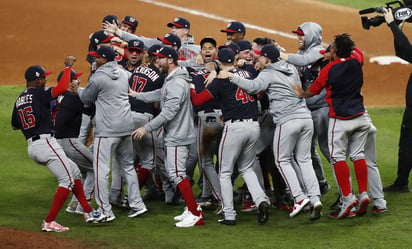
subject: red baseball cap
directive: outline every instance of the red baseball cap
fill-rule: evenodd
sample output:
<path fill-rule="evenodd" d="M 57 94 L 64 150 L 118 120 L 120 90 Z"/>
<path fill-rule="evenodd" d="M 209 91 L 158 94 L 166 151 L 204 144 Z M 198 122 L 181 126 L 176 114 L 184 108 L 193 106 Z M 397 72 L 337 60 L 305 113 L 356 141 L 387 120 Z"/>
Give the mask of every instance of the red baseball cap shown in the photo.
<path fill-rule="evenodd" d="M 294 33 L 298 35 L 304 36 L 304 34 L 303 30 L 299 27 L 298 26 L 297 30 L 291 31 Z"/>

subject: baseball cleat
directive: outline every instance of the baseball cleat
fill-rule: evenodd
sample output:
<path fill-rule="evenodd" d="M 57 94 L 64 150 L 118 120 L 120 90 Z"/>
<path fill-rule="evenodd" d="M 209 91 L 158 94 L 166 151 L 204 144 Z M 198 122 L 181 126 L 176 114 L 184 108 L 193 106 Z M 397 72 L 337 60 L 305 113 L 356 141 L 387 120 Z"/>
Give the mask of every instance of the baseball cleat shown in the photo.
<path fill-rule="evenodd" d="M 304 199 L 299 202 L 295 203 L 292 209 L 292 210 L 289 215 L 290 215 L 291 218 L 299 214 L 305 206 L 307 206 L 310 202 L 311 201 L 307 198 Z"/>
<path fill-rule="evenodd" d="M 322 207 L 323 207 L 321 202 L 319 201 L 317 201 L 313 206 L 311 209 L 310 216 L 310 220 L 312 220 L 312 221 L 320 219 L 322 215 Z"/>
<path fill-rule="evenodd" d="M 189 211 L 187 207 L 187 205 L 184 209 L 183 213 L 180 215 L 174 217 L 174 220 L 177 221 L 181 221 L 188 215 Z"/>
<path fill-rule="evenodd" d="M 115 216 L 112 212 L 109 214 L 102 213 L 92 222 L 95 223 L 104 223 L 113 221 L 116 217 Z"/>
<path fill-rule="evenodd" d="M 357 207 L 357 211 L 356 212 L 357 216 L 360 216 L 366 214 L 370 200 L 368 195 L 367 192 L 362 192 L 364 193 L 359 194 L 359 203 Z"/>
<path fill-rule="evenodd" d="M 224 219 L 220 219 L 219 218 L 218 223 L 223 225 L 232 226 L 236 225 L 236 220 L 227 220 L 223 218 Z"/>
<path fill-rule="evenodd" d="M 219 202 L 217 207 L 213 212 L 214 214 L 219 215 L 223 213 L 223 206 L 221 202 Z"/>
<path fill-rule="evenodd" d="M 324 195 L 330 191 L 331 187 L 327 182 L 320 184 L 320 189 L 321 195 Z"/>
<path fill-rule="evenodd" d="M 376 214 L 388 212 L 388 209 L 386 207 L 382 207 L 374 206 L 371 208 L 371 212 Z"/>
<path fill-rule="evenodd" d="M 81 215 L 85 214 L 84 213 L 84 211 L 80 204 L 81 203 L 79 203 L 76 208 L 75 212 L 74 213 Z"/>
<path fill-rule="evenodd" d="M 356 206 L 358 203 L 358 201 L 353 194 L 349 194 L 347 197 L 343 197 L 341 198 L 342 200 L 341 206 L 339 210 L 335 212 L 330 214 L 330 217 L 333 218 L 338 219 L 342 218 L 349 217 L 349 215 L 353 215 L 351 213 L 352 208 Z"/>
<path fill-rule="evenodd" d="M 74 214 L 77 208 L 78 203 L 76 202 L 72 202 L 67 206 L 66 211 L 66 212 Z"/>
<path fill-rule="evenodd" d="M 128 213 L 128 217 L 131 218 L 139 216 L 149 211 L 148 210 L 145 206 L 144 208 L 140 209 L 136 209 L 132 208 Z"/>
<path fill-rule="evenodd" d="M 269 209 L 270 205 L 266 202 L 264 201 L 259 204 L 258 211 L 258 223 L 262 225 L 267 223 L 267 222 L 269 218 Z"/>
<path fill-rule="evenodd" d="M 45 220 L 43 220 L 42 227 L 42 231 L 47 232 L 62 232 L 69 231 L 70 229 L 61 225 L 54 221 L 49 222 L 45 222 Z"/>
<path fill-rule="evenodd" d="M 84 219 L 87 223 L 92 223 L 101 216 L 100 212 L 93 210 L 92 211 L 88 213 L 84 213 L 83 215 Z"/>
<path fill-rule="evenodd" d="M 177 221 L 181 221 L 188 215 L 192 213 L 188 210 L 187 205 L 184 209 L 183 213 L 180 215 L 174 217 L 174 220 Z M 197 209 L 197 211 L 199 211 L 201 215 L 199 216 L 203 216 L 203 212 L 201 207 L 198 204 Z"/>
<path fill-rule="evenodd" d="M 175 224 L 176 227 L 190 227 L 204 225 L 204 221 L 203 220 L 202 215 L 197 216 L 192 214 L 189 210 L 188 212 L 183 219 Z"/>

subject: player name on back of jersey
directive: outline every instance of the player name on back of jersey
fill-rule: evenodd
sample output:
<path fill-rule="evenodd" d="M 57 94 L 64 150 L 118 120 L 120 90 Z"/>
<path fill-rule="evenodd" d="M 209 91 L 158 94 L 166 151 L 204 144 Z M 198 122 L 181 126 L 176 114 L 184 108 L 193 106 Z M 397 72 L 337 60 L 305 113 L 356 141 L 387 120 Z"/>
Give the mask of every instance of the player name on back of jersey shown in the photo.
<path fill-rule="evenodd" d="M 22 105 L 27 104 L 31 104 L 32 102 L 32 94 L 26 94 L 28 95 L 19 96 L 21 97 L 17 98 L 16 103 L 16 108 L 17 108 Z"/>
<path fill-rule="evenodd" d="M 250 74 L 246 71 L 240 70 L 235 70 L 237 71 L 233 72 L 234 74 L 242 78 L 248 79 L 250 78 Z"/>
<path fill-rule="evenodd" d="M 153 82 L 157 80 L 160 77 L 158 73 L 152 69 L 147 67 L 142 67 L 138 66 L 134 71 L 134 73 L 140 73 L 145 75 L 150 78 Z"/>

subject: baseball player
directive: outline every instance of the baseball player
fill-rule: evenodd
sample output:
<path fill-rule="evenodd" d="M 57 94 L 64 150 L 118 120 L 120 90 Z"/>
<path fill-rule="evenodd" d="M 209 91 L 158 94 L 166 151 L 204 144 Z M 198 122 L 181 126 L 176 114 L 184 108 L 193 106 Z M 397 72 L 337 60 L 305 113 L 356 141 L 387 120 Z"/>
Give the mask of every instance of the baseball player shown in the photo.
<path fill-rule="evenodd" d="M 179 58 L 181 58 L 181 60 L 188 60 L 192 58 L 194 58 L 198 55 L 200 51 L 200 47 L 199 46 L 194 44 L 194 40 L 192 35 L 190 33 L 189 35 L 190 29 L 190 22 L 186 19 L 182 17 L 176 17 L 173 21 L 168 23 L 167 25 L 170 29 L 171 27 L 170 33 L 177 35 L 180 39 L 182 44 L 181 47 L 178 52 L 179 52 Z"/>
<path fill-rule="evenodd" d="M 124 67 L 127 71 L 132 72 L 133 72 L 136 67 L 140 66 L 144 57 L 144 44 L 142 41 L 138 40 L 130 40 L 128 43 L 127 47 L 125 49 L 125 53 L 127 60 Z"/>
<path fill-rule="evenodd" d="M 229 23 L 225 29 L 219 30 L 222 32 L 226 33 L 227 41 L 225 45 L 227 45 L 231 43 L 236 43 L 245 38 L 246 33 L 246 29 L 243 23 L 237 21 L 233 21 Z"/>
<path fill-rule="evenodd" d="M 128 187 L 128 201 L 130 208 L 128 215 L 130 218 L 139 216 L 148 211 L 141 197 L 138 180 L 134 166 L 134 155 L 132 141 L 130 134 L 133 129 L 133 121 L 129 103 L 128 92 L 129 87 L 127 73 L 120 69 L 115 59 L 115 53 L 113 49 L 107 46 L 101 46 L 97 51 L 90 54 L 95 57 L 97 69 L 93 75 L 89 78 L 89 83 L 85 89 L 79 93 L 81 101 L 86 105 L 96 104 L 96 126 L 94 142 L 94 155 L 93 166 L 95 174 L 95 198 L 101 213 L 102 222 L 109 222 L 115 219 L 109 199 L 109 186 L 108 182 L 111 160 L 113 156 L 118 160 L 122 168 L 122 172 Z"/>
<path fill-rule="evenodd" d="M 178 57 L 177 51 L 169 47 L 162 47 L 156 54 L 159 58 L 158 60 L 162 73 L 168 73 L 162 88 L 155 91 L 138 93 L 131 91 L 130 95 L 146 102 L 152 102 L 160 100 L 162 109 L 160 113 L 151 121 L 142 127 L 135 130 L 132 134 L 134 138 L 140 140 L 148 133 L 158 129 L 163 125 L 164 133 L 164 140 L 166 157 L 165 164 L 170 177 L 178 188 L 186 204 L 187 209 L 180 215 L 175 217 L 177 227 L 192 227 L 204 224 L 202 210 L 196 203 L 190 182 L 186 175 L 185 165 L 190 146 L 195 140 L 193 116 L 193 112 L 190 100 L 190 95 L 189 86 L 190 78 L 187 71 L 183 68 L 179 67 L 177 63 Z"/>
<path fill-rule="evenodd" d="M 269 111 L 273 116 L 273 120 L 276 126 L 274 134 L 273 147 L 276 165 L 281 173 L 290 190 L 295 203 L 293 208 L 290 213 L 290 217 L 296 216 L 310 202 L 313 208 L 309 218 L 314 221 L 321 217 L 322 204 L 320 200 L 320 192 L 310 157 L 310 145 L 313 132 L 313 125 L 309 110 L 306 105 L 305 101 L 299 98 L 294 93 L 292 85 L 299 81 L 299 75 L 295 67 L 283 60 L 279 60 L 279 50 L 271 44 L 263 46 L 260 52 L 260 56 L 257 62 L 263 69 L 256 78 L 252 80 L 244 79 L 228 72 L 224 71 L 220 72 L 219 77 L 228 77 L 234 83 L 249 93 L 255 94 L 256 92 L 266 91 L 270 102 Z M 302 189 L 298 180 L 296 171 L 292 165 L 291 161 L 294 156 L 298 167 L 303 176 L 303 182 L 307 195 Z"/>
<path fill-rule="evenodd" d="M 257 121 L 258 117 L 258 112 L 256 96 L 249 95 L 228 80 L 215 78 L 207 87 L 207 89 L 197 94 L 193 87 L 191 91 L 192 101 L 193 105 L 199 105 L 213 99 L 218 99 L 221 103 L 224 124 L 223 132 L 219 147 L 219 179 L 221 187 L 224 218 L 217 221 L 221 224 L 228 225 L 236 225 L 236 214 L 233 203 L 233 195 L 232 174 L 236 163 L 240 173 L 244 179 L 255 203 L 258 207 L 258 222 L 263 225 L 268 221 L 269 215 L 269 208 L 270 202 L 259 182 L 258 178 L 253 168 L 256 158 L 256 150 L 255 145 L 259 136 L 260 129 Z M 224 47 L 218 53 L 218 59 L 221 64 L 222 70 L 230 71 L 240 77 L 249 78 L 250 76 L 246 71 L 235 69 L 234 65 L 235 55 L 233 51 Z"/>
<path fill-rule="evenodd" d="M 125 16 L 122 20 L 119 26 L 119 30 L 120 29 L 127 32 L 131 33 L 135 33 L 136 30 L 138 26 L 138 21 L 135 17 L 131 16 Z"/>
<path fill-rule="evenodd" d="M 85 213 L 84 216 L 86 222 L 93 222 L 98 214 L 93 211 L 86 199 L 80 179 L 81 175 L 77 166 L 64 154 L 63 150 L 54 137 L 54 132 L 52 125 L 50 106 L 50 102 L 66 91 L 69 85 L 71 68 L 72 60 L 65 69 L 62 77 L 57 86 L 49 88 L 45 88 L 46 78 L 50 73 L 45 71 L 43 67 L 38 65 L 29 67 L 25 73 L 26 84 L 27 88 L 20 94 L 15 103 L 12 115 L 11 125 L 14 130 L 21 130 L 27 140 L 28 146 L 28 154 L 31 159 L 39 164 L 47 166 L 48 170 L 57 178 L 59 185 L 55 194 L 51 207 L 47 216 L 43 221 L 42 226 L 42 231 L 53 232 L 61 232 L 68 231 L 69 228 L 58 224 L 55 220 L 60 210 L 71 192 L 75 194 Z"/>
<path fill-rule="evenodd" d="M 370 200 L 367 192 L 368 182 L 368 171 L 364 153 L 364 148 L 370 127 L 370 123 L 365 113 L 361 91 L 363 83 L 362 58 L 352 56 L 354 49 L 354 43 L 348 34 L 336 35 L 331 47 L 331 52 L 333 61 L 320 70 L 319 76 L 309 88 L 303 91 L 302 87 L 295 85 L 295 92 L 300 97 L 309 97 L 320 93 L 325 87 L 327 92 L 326 99 L 329 106 L 329 126 L 328 131 L 329 149 L 336 179 L 342 196 L 341 200 L 342 202 L 339 212 L 330 216 L 333 218 L 343 218 L 349 215 L 351 209 L 359 203 L 358 212 L 362 214 L 366 212 Z M 359 190 L 359 201 L 353 194 L 350 179 L 350 171 L 346 159 L 347 153 L 353 162 Z"/>
<path fill-rule="evenodd" d="M 217 173 L 213 161 L 214 154 L 217 156 L 219 141 L 222 131 L 222 127 L 220 123 L 221 119 L 221 109 L 220 104 L 216 99 L 199 106 L 195 106 L 195 111 L 197 112 L 198 120 L 197 146 L 199 159 L 199 167 L 203 174 L 203 185 L 202 192 L 197 201 L 200 206 L 210 206 L 212 203 L 212 196 L 219 202 L 221 202 L 221 190 Z M 202 60 L 206 63 L 212 62 L 217 55 L 217 44 L 214 38 L 206 37 L 200 41 L 201 48 L 200 55 L 202 56 Z M 193 84 L 194 84 L 196 92 L 200 92 L 205 89 L 204 81 L 208 77 L 209 73 L 204 66 L 203 69 L 191 74 Z"/>
<path fill-rule="evenodd" d="M 55 138 L 64 151 L 68 158 L 72 160 L 78 166 L 82 176 L 82 181 L 86 198 L 90 204 L 90 202 L 94 191 L 94 174 L 92 160 L 93 162 L 93 154 L 78 138 L 83 113 L 90 115 L 94 112 L 94 105 L 88 108 L 84 107 L 77 93 L 80 82 L 79 76 L 83 75 L 72 70 L 70 76 L 71 83 L 69 89 L 63 94 L 57 98 L 58 104 L 58 109 L 55 120 Z M 83 214 L 83 210 L 80 204 L 78 204 L 75 196 L 73 196 L 71 202 L 65 210 L 70 213 Z M 58 81 L 62 78 L 63 72 L 58 77 Z"/>
<path fill-rule="evenodd" d="M 380 173 L 377 163 L 376 156 L 376 136 L 377 128 L 373 124 L 372 120 L 367 112 L 364 112 L 371 126 L 368 132 L 367 139 L 365 145 L 365 158 L 368 168 L 368 185 L 371 196 L 373 200 L 373 206 L 371 209 L 371 213 L 383 213 L 388 211 L 387 207 L 387 203 L 384 197 L 384 195 Z M 341 200 L 341 196 L 339 195 L 336 201 L 331 208 L 331 215 L 333 216 L 335 213 L 340 211 Z M 364 57 L 362 52 L 359 48 L 351 52 L 353 57 L 358 58 L 362 61 Z M 364 213 L 359 213 L 359 207 L 352 209 L 348 216 L 362 215 L 366 213 L 366 208 Z M 331 59 L 330 58 L 330 45 L 324 55 L 327 60 Z"/>
<path fill-rule="evenodd" d="M 323 50 L 322 43 L 322 28 L 319 24 L 312 22 L 305 22 L 298 27 L 293 33 L 297 34 L 298 48 L 299 50 L 296 54 L 292 53 L 280 53 L 280 57 L 297 67 L 301 76 L 301 80 L 304 89 L 309 87 L 317 77 L 323 62 L 323 55 L 319 52 Z M 322 162 L 317 150 L 318 143 L 320 150 L 327 160 L 330 154 L 328 148 L 327 129 L 328 131 L 328 113 L 329 109 L 325 99 L 326 94 L 326 90 L 323 90 L 321 94 L 305 99 L 307 105 L 310 110 L 314 124 L 314 131 L 312 140 L 311 153 L 312 161 L 322 194 L 325 194 L 329 191 L 330 187 L 325 177 Z"/>
<path fill-rule="evenodd" d="M 151 58 L 150 63 L 146 66 L 141 65 L 134 70 L 129 80 L 129 86 L 131 90 L 138 93 L 143 92 L 148 92 L 153 91 L 162 87 L 164 81 L 164 77 L 158 67 L 156 60 L 153 55 L 149 54 L 156 51 L 156 44 L 154 49 L 149 49 L 148 53 Z M 138 175 L 140 188 L 142 188 L 151 175 L 151 171 L 155 168 L 156 146 L 156 133 L 150 132 L 138 140 L 134 140 L 134 147 L 136 155 L 139 157 L 141 166 L 138 171 Z M 131 106 L 133 120 L 135 129 L 143 126 L 152 120 L 156 114 L 155 103 L 146 103 L 135 98 L 129 97 L 129 101 Z M 141 47 L 143 47 L 142 43 Z"/>

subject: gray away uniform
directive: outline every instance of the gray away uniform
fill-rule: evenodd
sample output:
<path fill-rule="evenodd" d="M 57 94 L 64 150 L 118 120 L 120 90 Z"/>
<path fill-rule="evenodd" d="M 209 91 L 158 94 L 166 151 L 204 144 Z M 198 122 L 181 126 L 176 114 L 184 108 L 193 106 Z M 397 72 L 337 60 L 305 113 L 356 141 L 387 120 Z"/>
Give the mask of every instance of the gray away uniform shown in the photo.
<path fill-rule="evenodd" d="M 147 102 L 151 102 L 160 101 L 162 109 L 160 113 L 151 121 L 144 126 L 149 133 L 156 130 L 163 126 L 164 136 L 164 143 L 166 151 L 166 158 L 165 163 L 171 180 L 177 185 L 186 177 L 186 173 L 185 164 L 189 150 L 190 144 L 194 143 L 196 139 L 193 118 L 193 112 L 190 98 L 189 83 L 191 80 L 187 71 L 183 67 L 179 67 L 167 76 L 161 89 L 150 92 L 137 93 L 137 99 Z M 174 160 L 178 160 L 176 165 Z"/>
<path fill-rule="evenodd" d="M 254 94 L 262 91 L 266 91 L 270 102 L 269 111 L 273 117 L 273 121 L 276 126 L 273 143 L 273 148 L 276 164 L 290 190 L 296 204 L 307 197 L 301 187 L 296 172 L 291 163 L 293 155 L 295 156 L 299 169 L 302 173 L 303 179 L 302 183 L 305 187 L 312 204 L 316 203 L 320 198 L 320 190 L 312 164 L 310 153 L 311 140 L 313 132 L 313 125 L 309 109 L 307 107 L 304 99 L 298 98 L 294 92 L 293 85 L 300 81 L 295 67 L 283 60 L 268 65 L 254 80 L 247 80 L 235 75 L 231 81 L 249 93 Z"/>
<path fill-rule="evenodd" d="M 305 22 L 299 26 L 304 33 L 304 38 L 305 46 L 303 50 L 299 50 L 296 54 L 288 54 L 288 62 L 296 66 L 300 72 L 303 89 L 307 89 L 318 76 L 320 68 L 319 60 L 323 58 L 323 55 L 319 52 L 324 49 L 322 46 L 322 28 L 317 23 L 311 22 Z M 325 99 L 326 91 L 325 89 L 319 94 L 305 99 L 308 107 L 310 109 L 314 125 L 314 130 L 311 149 L 311 156 L 314 169 L 318 180 L 321 185 L 326 184 L 326 180 L 321 159 L 317 151 L 317 143 L 319 146 L 320 150 L 326 159 L 329 160 L 330 156 L 328 145 L 327 134 L 329 122 L 328 112 L 330 111 Z"/>
<path fill-rule="evenodd" d="M 128 98 L 128 89 L 129 87 L 127 75 L 118 65 L 116 61 L 110 61 L 99 67 L 96 71 L 90 78 L 87 87 L 79 95 L 82 101 L 86 106 L 95 103 L 96 107 L 96 114 L 95 116 L 96 124 L 94 144 L 94 157 L 93 164 L 96 184 L 95 191 L 95 198 L 101 212 L 107 215 L 113 215 L 109 199 L 109 185 L 108 180 L 110 169 L 110 162 L 114 155 L 121 165 L 123 175 L 127 183 L 128 189 L 128 199 L 130 208 L 135 209 L 141 209 L 146 208 L 141 198 L 137 176 L 134 167 L 134 156 L 131 133 L 133 130 L 133 123 L 130 106 Z"/>

